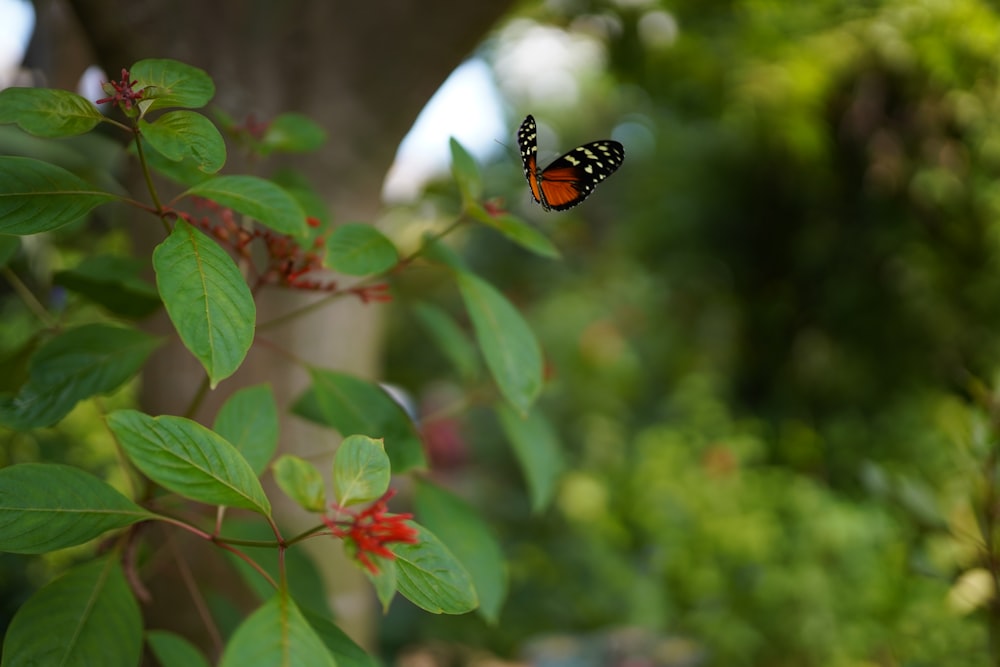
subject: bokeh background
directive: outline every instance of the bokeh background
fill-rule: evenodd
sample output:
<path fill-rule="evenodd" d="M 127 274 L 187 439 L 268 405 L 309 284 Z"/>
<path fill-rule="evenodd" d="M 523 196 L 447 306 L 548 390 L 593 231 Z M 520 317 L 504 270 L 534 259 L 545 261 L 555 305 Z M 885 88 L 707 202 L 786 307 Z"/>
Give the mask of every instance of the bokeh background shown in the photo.
<path fill-rule="evenodd" d="M 486 228 L 467 227 L 448 238 L 473 269 L 500 287 L 528 319 L 545 348 L 548 382 L 540 404 L 561 442 L 564 471 L 547 508 L 531 508 L 517 461 L 481 395 L 422 327 L 414 304 L 430 302 L 461 316 L 457 290 L 439 274 L 414 272 L 396 280 L 396 302 L 382 311 L 374 374 L 408 393 L 420 414 L 435 478 L 463 495 L 494 527 L 508 561 L 510 591 L 499 621 L 426 615 L 399 600 L 373 626 L 371 646 L 386 663 L 414 667 L 465 664 L 862 667 L 1000 665 L 998 430 L 995 378 L 1000 359 L 1000 7 L 984 0 L 719 0 L 549 0 L 497 6 L 495 18 L 476 24 L 420 88 L 396 110 L 358 94 L 359 114 L 386 120 L 371 150 L 382 157 L 360 165 L 367 186 L 344 208 L 380 226 L 403 247 L 453 219 L 460 201 L 447 172 L 447 139 L 454 134 L 480 159 L 487 196 L 538 226 L 563 252 L 559 262 L 532 255 Z M 542 161 L 586 141 L 611 137 L 626 145 L 625 165 L 584 204 L 564 214 L 545 213 L 529 199 L 513 135 L 526 112 L 539 120 Z M 4 459 L 87 456 L 57 440 L 85 438 L 86 416 L 47 436 L 6 435 Z M 38 583 L 40 566 L 3 556 L 0 577 L 6 614 Z M 13 355 L 26 338 L 11 293 L 4 292 L 4 350 Z M 67 251 L 48 246 L 24 261 L 42 284 Z M 465 61 L 425 112 L 388 170 L 401 139 L 436 86 Z M 384 59 L 421 58 L 387 37 L 371 46 Z M 393 8 L 371 3 L 372 35 Z M 379 86 L 410 88 L 389 69 Z M 428 32 L 408 46 L 415 49 L 445 33 Z M 225 89 L 228 73 L 204 65 Z"/>

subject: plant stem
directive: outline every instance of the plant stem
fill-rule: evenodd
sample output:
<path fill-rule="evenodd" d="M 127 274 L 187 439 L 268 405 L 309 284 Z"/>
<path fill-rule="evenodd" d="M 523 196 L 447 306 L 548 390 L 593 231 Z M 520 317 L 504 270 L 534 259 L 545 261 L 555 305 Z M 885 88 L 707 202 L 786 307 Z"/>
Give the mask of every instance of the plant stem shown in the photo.
<path fill-rule="evenodd" d="M 52 318 L 46 309 L 38 300 L 31 291 L 20 279 L 15 272 L 5 265 L 2 270 L 4 276 L 8 281 L 28 308 L 38 317 L 46 328 L 53 329 L 57 328 L 58 322 Z"/>

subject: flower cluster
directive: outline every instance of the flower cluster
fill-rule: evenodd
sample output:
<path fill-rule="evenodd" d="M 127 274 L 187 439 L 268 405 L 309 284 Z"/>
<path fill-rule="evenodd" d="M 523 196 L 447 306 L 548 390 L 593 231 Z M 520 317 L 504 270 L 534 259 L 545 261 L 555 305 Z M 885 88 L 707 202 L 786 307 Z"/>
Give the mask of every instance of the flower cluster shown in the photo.
<path fill-rule="evenodd" d="M 331 507 L 340 515 L 347 515 L 345 519 L 322 518 L 333 535 L 349 541 L 355 550 L 356 559 L 375 576 L 379 571 L 372 556 L 380 557 L 392 560 L 396 557 L 385 545 L 392 542 L 399 542 L 411 544 L 417 543 L 418 531 L 405 522 L 412 518 L 412 513 L 387 515 L 387 502 L 394 494 L 394 490 L 389 490 L 369 507 L 357 512 L 342 508 L 333 503 Z"/>
<path fill-rule="evenodd" d="M 143 99 L 145 89 L 134 90 L 137 80 L 130 80 L 130 72 L 123 67 L 120 81 L 110 81 L 102 83 L 102 89 L 109 96 L 96 101 L 97 104 L 113 103 L 127 112 L 132 110 L 133 106 Z"/>

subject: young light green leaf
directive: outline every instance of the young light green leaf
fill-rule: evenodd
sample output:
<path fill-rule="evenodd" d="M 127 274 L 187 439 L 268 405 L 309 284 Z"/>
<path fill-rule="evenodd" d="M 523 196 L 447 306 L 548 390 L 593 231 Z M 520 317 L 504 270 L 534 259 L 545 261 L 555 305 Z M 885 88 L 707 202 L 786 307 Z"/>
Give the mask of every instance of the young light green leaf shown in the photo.
<path fill-rule="evenodd" d="M 225 142 L 217 129 L 206 117 L 196 112 L 181 110 L 164 113 L 153 122 L 139 121 L 140 130 L 150 146 L 172 161 L 191 160 L 200 171 L 211 174 L 217 172 L 225 164 L 226 156 Z"/>
<path fill-rule="evenodd" d="M 524 417 L 503 405 L 498 405 L 496 409 L 501 425 L 512 446 L 527 481 L 533 511 L 538 512 L 546 508 L 554 495 L 557 482 L 564 469 L 564 462 L 561 445 L 552 426 L 542 413 L 537 410 Z"/>
<path fill-rule="evenodd" d="M 391 543 L 386 546 L 395 554 L 397 584 L 399 592 L 419 607 L 431 613 L 462 614 L 477 608 L 478 598 L 470 576 L 462 564 L 434 534 L 414 522 L 407 522 L 419 532 L 417 544 Z"/>
<path fill-rule="evenodd" d="M 259 481 L 250 466 L 238 451 L 221 437 L 198 423 L 184 418 L 172 416 L 151 417 L 135 410 L 118 410 L 108 416 L 107 423 L 131 461 L 152 481 L 187 498 L 208 504 L 243 508 L 269 516 L 271 508 Z"/>
<path fill-rule="evenodd" d="M 278 409 L 270 385 L 262 384 L 243 388 L 233 393 L 220 408 L 212 428 L 241 452 L 258 477 L 266 468 L 277 448 L 279 434 Z"/>
<path fill-rule="evenodd" d="M 27 554 L 44 553 L 83 543 L 100 536 L 106 531 L 121 528 L 154 516 L 96 477 L 77 468 L 60 464 L 24 463 L 0 469 L 0 551 Z"/>
<path fill-rule="evenodd" d="M 347 374 L 312 368 L 310 372 L 313 385 L 293 404 L 293 412 L 303 417 L 335 429 L 342 434 L 362 434 L 383 439 L 393 472 L 399 473 L 426 465 L 422 443 L 413 423 L 402 407 L 379 386 Z"/>
<path fill-rule="evenodd" d="M 90 324 L 65 331 L 42 345 L 31 358 L 28 381 L 21 387 L 16 396 L 0 396 L 0 424 L 19 430 L 50 426 L 63 418 L 80 401 L 95 395 L 111 392 L 137 373 L 153 350 L 160 344 L 160 340 L 140 331 L 106 324 Z"/>
<path fill-rule="evenodd" d="M 266 155 L 272 152 L 306 152 L 316 150 L 326 141 L 326 133 L 323 128 L 305 115 L 292 112 L 278 114 L 268 125 L 261 139 L 262 154 Z"/>
<path fill-rule="evenodd" d="M 219 667 L 245 667 L 249 665 L 272 665 L 284 667 L 336 667 L 334 659 L 314 629 L 303 616 L 294 602 L 283 590 L 258 609 L 239 626 L 224 650 Z"/>
<path fill-rule="evenodd" d="M 388 612 L 391 603 L 397 591 L 396 561 L 376 556 L 369 556 L 377 562 L 378 572 L 373 574 L 365 568 L 364 572 L 372 584 L 378 599 L 382 607 L 383 613 Z"/>
<path fill-rule="evenodd" d="M 378 667 L 379 663 L 358 645 L 331 620 L 324 616 L 312 611 L 306 607 L 302 607 L 301 611 L 307 621 L 327 648 L 335 656 L 337 667 Z"/>
<path fill-rule="evenodd" d="M 453 365 L 463 380 L 472 381 L 478 377 L 480 370 L 480 363 L 476 348 L 470 339 L 454 320 L 444 311 L 436 306 L 425 303 L 418 303 L 413 306 L 414 312 L 437 346 Z"/>
<path fill-rule="evenodd" d="M 81 96 L 66 90 L 39 88 L 10 87 L 0 91 L 0 124 L 15 123 L 23 130 L 35 136 L 50 138 L 74 136 L 88 132 L 102 120 L 103 116 L 94 104 Z"/>
<path fill-rule="evenodd" d="M 537 228 L 510 214 L 505 214 L 497 216 L 492 215 L 479 204 L 474 204 L 469 209 L 469 214 L 474 218 L 497 230 L 506 237 L 524 248 L 540 256 L 553 259 L 557 259 L 562 256 L 556 246 L 541 232 Z"/>
<path fill-rule="evenodd" d="M 283 455 L 276 460 L 272 467 L 275 480 L 281 490 L 290 498 L 306 510 L 312 512 L 324 512 L 326 504 L 324 482 L 321 474 L 313 464 L 299 457 L 291 455 Z"/>
<path fill-rule="evenodd" d="M 140 663 L 142 644 L 142 621 L 138 605 L 130 590 L 118 561 L 113 557 L 105 557 L 75 568 L 45 586 L 20 607 L 7 630 L 3 645 L 1 667 L 12 667 L 26 665 L 58 665 L 62 667 L 88 667 L 94 665 L 105 667 L 134 667 Z"/>
<path fill-rule="evenodd" d="M 144 89 L 143 102 L 152 102 L 146 107 L 146 111 L 170 107 L 193 108 L 200 108 L 206 105 L 215 94 L 215 85 L 207 73 L 200 69 L 171 59 L 146 59 L 135 63 L 129 72 L 132 79 L 136 81 L 135 90 Z"/>
<path fill-rule="evenodd" d="M 281 188 L 273 183 L 261 178 L 245 175 L 220 176 L 201 182 L 183 194 L 203 197 L 230 208 L 259 222 L 277 232 L 298 237 L 303 236 L 306 232 L 305 215 L 297 201 Z"/>
<path fill-rule="evenodd" d="M 351 435 L 342 442 L 336 453 L 333 466 L 333 481 L 336 503 L 342 507 L 357 503 L 367 502 L 381 497 L 388 489 L 391 475 L 389 458 L 385 451 L 383 441 L 360 435 Z"/>
<path fill-rule="evenodd" d="M 379 231 L 370 225 L 364 224 L 348 224 L 339 226 L 334 230 L 327 243 L 327 263 L 333 270 L 350 275 L 369 275 L 382 273 L 393 267 L 398 261 L 398 253 L 393 243 Z"/>
<path fill-rule="evenodd" d="M 477 513 L 458 497 L 425 480 L 418 480 L 415 502 L 416 513 L 422 524 L 435 533 L 463 565 L 470 575 L 477 591 L 480 603 L 477 611 L 490 623 L 497 624 L 502 605 L 507 593 L 507 575 L 505 561 L 499 545 L 493 534 Z"/>
<path fill-rule="evenodd" d="M 502 394 L 513 407 L 523 414 L 527 413 L 543 387 L 541 350 L 535 337 L 520 314 L 501 293 L 491 285 L 471 273 L 457 272 L 457 279 L 461 294 L 473 324 L 477 339 L 488 366 Z"/>
<path fill-rule="evenodd" d="M 142 277 L 143 265 L 137 258 L 105 255 L 94 255 L 86 258 L 73 268 L 55 273 L 53 283 L 67 288 L 106 308 L 114 314 L 132 318 L 142 318 L 152 313 L 162 305 L 156 288 Z"/>
<path fill-rule="evenodd" d="M 0 234 L 26 235 L 50 231 L 76 221 L 101 204 L 118 199 L 114 194 L 98 190 L 78 177 L 62 168 L 42 161 L 22 157 L 0 156 Z"/>
<path fill-rule="evenodd" d="M 146 641 L 161 667 L 209 667 L 207 660 L 195 646 L 181 636 L 165 630 L 147 630 L 146 635 Z"/>
<path fill-rule="evenodd" d="M 235 372 L 245 357 L 253 340 L 256 316 L 255 303 L 248 287 L 234 261 L 215 241 L 183 221 L 177 221 L 171 235 L 154 250 L 153 261 L 158 289 L 169 316 L 187 349 L 201 362 L 209 376 L 213 388 L 223 379 Z"/>
<path fill-rule="evenodd" d="M 482 177 L 478 165 L 469 153 L 453 136 L 449 141 L 452 159 L 452 173 L 458 185 L 463 201 L 467 205 L 478 200 L 482 193 Z"/>

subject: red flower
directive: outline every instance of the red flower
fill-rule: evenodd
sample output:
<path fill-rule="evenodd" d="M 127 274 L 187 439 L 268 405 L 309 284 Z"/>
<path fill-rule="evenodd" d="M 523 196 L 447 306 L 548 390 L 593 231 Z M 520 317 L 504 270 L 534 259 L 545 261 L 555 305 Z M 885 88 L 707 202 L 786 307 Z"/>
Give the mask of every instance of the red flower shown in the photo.
<path fill-rule="evenodd" d="M 395 490 L 389 490 L 369 507 L 358 512 L 345 509 L 335 504 L 330 506 L 340 514 L 346 514 L 348 518 L 340 520 L 322 518 L 333 535 L 351 541 L 356 551 L 356 557 L 366 569 L 374 575 L 378 575 L 378 568 L 371 556 L 377 556 L 392 560 L 396 557 L 385 545 L 391 542 L 417 543 L 417 531 L 405 522 L 413 517 L 410 513 L 387 515 L 387 502 L 394 494 Z"/>
<path fill-rule="evenodd" d="M 133 89 L 137 81 L 131 80 L 128 70 L 123 68 L 120 81 L 110 81 L 102 84 L 102 88 L 109 96 L 96 101 L 96 104 L 103 104 L 111 102 L 122 107 L 123 110 L 130 111 L 134 104 L 138 103 L 143 97 L 145 88 L 137 91 Z"/>

